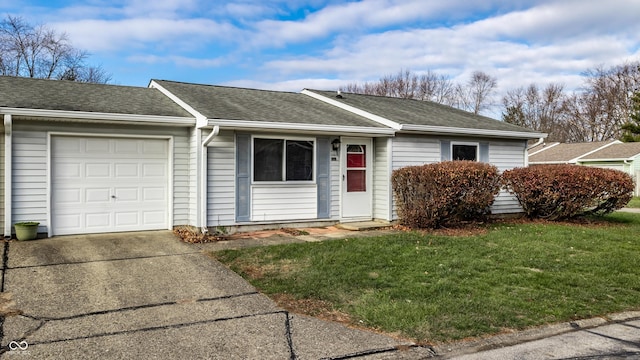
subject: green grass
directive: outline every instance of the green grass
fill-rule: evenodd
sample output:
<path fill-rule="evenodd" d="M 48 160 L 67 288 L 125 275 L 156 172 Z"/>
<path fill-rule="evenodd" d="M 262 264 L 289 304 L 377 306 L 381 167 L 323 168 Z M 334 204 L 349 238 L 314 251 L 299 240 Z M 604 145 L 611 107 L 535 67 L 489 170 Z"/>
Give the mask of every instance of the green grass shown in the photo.
<path fill-rule="evenodd" d="M 633 197 L 629 203 L 628 203 L 626 207 L 635 208 L 640 208 L 640 197 Z"/>
<path fill-rule="evenodd" d="M 506 329 L 520 329 L 543 324 L 573 320 L 640 308 L 640 218 L 638 214 L 616 213 L 607 217 L 605 225 L 529 224 L 490 224 L 484 234 L 470 236 L 435 236 L 411 232 L 379 237 L 338 240 L 218 252 L 212 254 L 269 296 L 287 294 L 299 299 L 319 300 L 331 303 L 334 309 L 349 314 L 354 323 L 425 342 L 443 342 L 501 332 Z"/>

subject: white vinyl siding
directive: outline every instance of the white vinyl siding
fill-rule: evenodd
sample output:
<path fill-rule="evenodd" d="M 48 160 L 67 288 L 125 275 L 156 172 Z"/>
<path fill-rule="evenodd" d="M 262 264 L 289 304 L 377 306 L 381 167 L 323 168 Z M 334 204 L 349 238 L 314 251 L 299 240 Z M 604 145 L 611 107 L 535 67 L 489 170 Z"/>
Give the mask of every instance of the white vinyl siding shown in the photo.
<path fill-rule="evenodd" d="M 377 219 L 389 220 L 390 214 L 389 208 L 390 204 L 391 188 L 391 183 L 389 169 L 389 164 L 388 147 L 391 140 L 387 138 L 376 138 L 374 141 L 374 162 L 373 166 L 374 170 L 373 177 L 373 217 Z"/>
<path fill-rule="evenodd" d="M 47 220 L 47 165 L 48 155 L 47 132 L 116 135 L 121 134 L 129 136 L 135 135 L 146 136 L 173 136 L 174 151 L 173 166 L 179 171 L 174 171 L 173 186 L 173 225 L 187 225 L 189 221 L 189 174 L 185 169 L 190 169 L 189 158 L 189 147 L 188 130 L 184 128 L 129 126 L 125 127 L 100 124 L 85 124 L 58 122 L 23 121 L 14 119 L 13 146 L 13 222 L 28 221 L 36 221 L 40 222 L 39 232 L 47 232 L 48 227 Z"/>
<path fill-rule="evenodd" d="M 294 186 L 290 185 L 278 186 L 279 185 L 265 186 L 253 185 L 251 188 L 251 221 L 279 221 L 317 219 L 317 188 L 315 184 Z"/>
<path fill-rule="evenodd" d="M 511 142 L 489 142 L 489 159 L 490 163 L 496 166 L 500 172 L 518 167 L 523 167 L 525 163 L 526 144 L 525 141 L 515 141 Z M 501 190 L 495 200 L 491 210 L 492 214 L 499 214 L 518 213 L 522 210 L 516 198 L 505 190 Z"/>
<path fill-rule="evenodd" d="M 223 131 L 211 141 L 208 147 L 207 163 L 207 199 L 208 203 L 207 226 L 226 226 L 235 224 L 235 150 L 234 133 L 230 131 Z"/>
<path fill-rule="evenodd" d="M 393 152 L 392 157 L 394 170 L 406 166 L 420 165 L 434 163 L 441 161 L 441 157 L 440 142 L 438 138 L 399 136 L 393 139 Z M 525 146 L 525 140 L 519 141 L 489 141 L 488 151 L 489 162 L 497 167 L 501 171 L 524 166 Z M 501 191 L 497 197 L 492 208 L 492 214 L 519 213 L 521 209 L 516 199 L 505 191 Z M 482 142 L 487 140 L 479 139 L 450 138 L 445 140 L 453 142 L 464 141 Z M 393 203 L 392 214 L 393 220 L 397 219 L 394 199 Z"/>
<path fill-rule="evenodd" d="M 436 139 L 426 137 L 412 136 L 398 136 L 392 139 L 392 169 L 395 170 L 403 167 L 428 164 L 439 162 L 441 158 L 440 142 Z M 394 197 L 392 200 L 392 221 L 398 219 Z M 390 183 L 390 192 L 393 197 L 393 189 Z M 391 175 L 388 180 L 391 181 Z"/>
<path fill-rule="evenodd" d="M 392 140 L 393 152 L 392 156 L 393 166 L 393 170 L 408 166 L 421 165 L 433 163 L 440 161 L 440 142 L 436 139 L 426 137 L 408 136 L 398 136 Z"/>
<path fill-rule="evenodd" d="M 21 131 L 19 126 L 14 123 L 14 130 L 12 136 L 12 151 L 13 155 L 12 174 L 12 201 L 13 205 L 12 214 L 12 222 L 35 221 L 40 223 L 38 232 L 47 232 L 47 134 L 43 131 L 32 132 L 28 131 Z"/>

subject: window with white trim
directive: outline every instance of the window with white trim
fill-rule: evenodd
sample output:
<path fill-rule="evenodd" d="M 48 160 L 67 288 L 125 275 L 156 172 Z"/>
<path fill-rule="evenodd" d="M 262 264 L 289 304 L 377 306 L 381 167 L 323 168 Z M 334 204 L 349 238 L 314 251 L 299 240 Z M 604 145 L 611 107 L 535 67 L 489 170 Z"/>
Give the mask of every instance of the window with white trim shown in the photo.
<path fill-rule="evenodd" d="M 472 143 L 452 143 L 451 148 L 451 160 L 461 160 L 478 161 L 478 148 L 479 148 L 478 144 Z"/>
<path fill-rule="evenodd" d="M 259 138 L 257 137 L 253 139 L 253 182 L 287 182 L 310 181 L 314 181 L 314 151 L 315 141 L 307 139 Z"/>

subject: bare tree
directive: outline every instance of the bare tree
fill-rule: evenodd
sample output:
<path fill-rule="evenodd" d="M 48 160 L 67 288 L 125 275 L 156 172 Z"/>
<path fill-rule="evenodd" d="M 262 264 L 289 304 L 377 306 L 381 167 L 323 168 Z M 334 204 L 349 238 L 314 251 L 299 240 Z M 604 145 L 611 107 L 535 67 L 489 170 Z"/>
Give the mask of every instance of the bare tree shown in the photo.
<path fill-rule="evenodd" d="M 631 121 L 634 109 L 633 95 L 640 87 L 640 63 L 636 62 L 605 68 L 601 66 L 594 69 L 590 69 L 585 72 L 585 85 L 582 90 L 569 97 L 567 104 L 568 113 L 567 126 L 574 135 L 572 141 L 598 141 L 622 138 L 624 134 L 623 126 Z"/>
<path fill-rule="evenodd" d="M 339 87 L 341 91 L 371 95 L 396 97 L 408 99 L 427 100 L 449 105 L 453 105 L 454 86 L 450 79 L 446 76 L 437 74 L 429 70 L 426 73 L 419 75 L 409 70 L 401 70 L 393 75 L 387 75 L 374 82 L 354 83 Z"/>
<path fill-rule="evenodd" d="M 34 26 L 28 23 L 19 17 L 7 16 L 0 24 L 0 74 L 4 75 L 52 79 L 63 79 L 79 81 L 105 83 L 110 81 L 111 76 L 98 66 L 91 67 L 86 64 L 88 53 L 73 47 L 65 33 L 59 33 L 54 30 L 42 25 Z"/>
<path fill-rule="evenodd" d="M 478 114 L 482 111 L 488 109 L 492 104 L 492 97 L 495 92 L 497 85 L 497 79 L 481 71 L 474 71 L 466 84 L 458 84 L 455 89 L 456 97 L 456 107 Z"/>
<path fill-rule="evenodd" d="M 503 121 L 549 134 L 548 140 L 567 142 L 571 136 L 565 127 L 567 114 L 566 107 L 566 96 L 564 92 L 564 86 L 560 84 L 549 84 L 544 89 L 540 90 L 536 84 L 531 84 L 526 88 L 521 87 L 507 92 L 503 99 L 503 105 L 505 109 L 503 113 Z"/>

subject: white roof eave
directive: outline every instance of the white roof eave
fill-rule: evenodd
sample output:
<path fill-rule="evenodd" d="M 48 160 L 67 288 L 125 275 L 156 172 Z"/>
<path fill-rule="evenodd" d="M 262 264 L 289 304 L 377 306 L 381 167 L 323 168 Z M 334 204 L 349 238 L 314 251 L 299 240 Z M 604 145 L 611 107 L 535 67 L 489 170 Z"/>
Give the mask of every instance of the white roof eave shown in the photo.
<path fill-rule="evenodd" d="M 196 118 L 182 117 L 176 117 L 152 115 L 127 114 L 73 111 L 59 110 L 37 109 L 13 108 L 4 107 L 0 109 L 0 114 L 10 114 L 15 116 L 36 117 L 45 119 L 72 119 L 76 121 L 85 121 L 89 123 L 96 120 L 103 121 L 107 121 L 119 123 L 127 123 L 127 122 L 139 124 L 143 123 L 179 126 L 194 126 L 196 122 Z"/>

